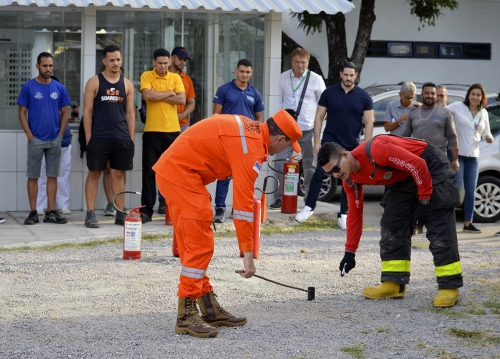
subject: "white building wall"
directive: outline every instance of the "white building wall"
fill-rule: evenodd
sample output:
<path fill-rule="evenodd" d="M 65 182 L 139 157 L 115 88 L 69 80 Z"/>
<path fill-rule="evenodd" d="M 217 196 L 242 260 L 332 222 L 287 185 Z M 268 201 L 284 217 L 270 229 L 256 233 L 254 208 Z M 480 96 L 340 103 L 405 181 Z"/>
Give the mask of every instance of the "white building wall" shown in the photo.
<path fill-rule="evenodd" d="M 432 59 L 366 58 L 361 77 L 360 86 L 365 87 L 375 83 L 381 84 L 396 83 L 403 81 L 468 84 L 480 82 L 490 92 L 500 92 L 500 85 L 498 81 L 500 73 L 499 61 L 500 47 L 500 23 L 498 19 L 500 12 L 500 0 L 459 0 L 459 8 L 453 11 L 447 10 L 436 21 L 436 27 L 425 26 L 418 31 L 420 24 L 417 18 L 410 15 L 410 7 L 406 2 L 398 0 L 378 0 L 375 4 L 375 13 L 377 18 L 374 24 L 371 39 L 376 40 L 417 41 L 491 43 L 491 60 Z M 320 34 L 307 37 L 302 30 L 297 30 L 297 19 L 290 19 L 288 14 L 283 14 L 283 31 L 309 50 L 317 57 L 323 71 L 327 75 L 328 56 L 325 30 Z M 351 54 L 357 32 L 361 0 L 352 0 L 357 9 L 346 15 L 346 26 L 348 54 Z"/>

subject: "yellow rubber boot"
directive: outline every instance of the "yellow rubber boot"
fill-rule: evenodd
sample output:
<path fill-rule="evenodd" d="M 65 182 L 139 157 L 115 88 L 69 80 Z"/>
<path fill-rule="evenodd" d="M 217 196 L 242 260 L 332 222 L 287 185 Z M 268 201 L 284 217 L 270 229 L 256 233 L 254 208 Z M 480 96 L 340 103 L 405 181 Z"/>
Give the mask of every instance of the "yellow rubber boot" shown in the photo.
<path fill-rule="evenodd" d="M 440 289 L 438 293 L 434 298 L 434 307 L 450 307 L 454 305 L 457 301 L 459 297 L 459 293 L 458 289 Z"/>
<path fill-rule="evenodd" d="M 377 286 L 371 286 L 365 287 L 363 294 L 366 298 L 373 299 L 399 298 L 403 298 L 405 294 L 406 290 L 405 284 L 401 285 L 397 283 L 389 281 L 384 281 L 381 285 Z"/>

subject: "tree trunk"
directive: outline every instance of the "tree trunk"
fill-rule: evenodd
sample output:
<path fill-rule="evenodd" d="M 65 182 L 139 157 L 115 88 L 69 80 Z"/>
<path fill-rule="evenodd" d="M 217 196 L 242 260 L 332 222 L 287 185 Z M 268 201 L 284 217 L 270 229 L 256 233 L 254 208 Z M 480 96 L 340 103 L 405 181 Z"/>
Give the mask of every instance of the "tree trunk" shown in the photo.
<path fill-rule="evenodd" d="M 326 26 L 329 60 L 328 77 L 325 82 L 327 87 L 340 82 L 340 71 L 342 70 L 344 63 L 348 60 L 347 55 L 346 35 L 345 24 L 345 16 L 340 12 L 334 15 L 321 14 Z"/>
<path fill-rule="evenodd" d="M 359 83 L 361 77 L 361 73 L 364 63 L 370 41 L 373 24 L 375 22 L 376 18 L 374 11 L 375 4 L 375 0 L 362 0 L 360 12 L 359 23 L 358 30 L 352 55 L 352 61 L 357 65 L 358 69 L 358 75 L 356 83 Z"/>

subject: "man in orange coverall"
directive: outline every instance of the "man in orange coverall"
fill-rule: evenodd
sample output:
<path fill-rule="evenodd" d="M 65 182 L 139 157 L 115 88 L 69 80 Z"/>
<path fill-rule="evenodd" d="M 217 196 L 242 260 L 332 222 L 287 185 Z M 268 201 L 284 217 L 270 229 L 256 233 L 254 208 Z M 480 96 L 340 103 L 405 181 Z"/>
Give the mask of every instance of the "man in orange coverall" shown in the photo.
<path fill-rule="evenodd" d="M 217 180 L 233 178 L 233 217 L 240 249 L 244 254 L 244 273 L 239 274 L 245 278 L 251 278 L 256 271 L 253 259 L 253 203 L 254 185 L 262 165 L 268 156 L 281 152 L 291 145 L 297 153 L 301 150 L 297 140 L 302 136 L 302 132 L 293 117 L 284 110 L 280 110 L 263 124 L 240 115 L 215 115 L 197 123 L 185 131 L 163 154 L 153 168 L 156 173 L 156 181 L 161 193 L 165 196 L 175 230 L 182 267 L 178 289 L 178 312 L 175 332 L 179 334 L 187 334 L 197 337 L 212 337 L 218 334 L 217 326 L 243 326 L 248 320 L 244 317 L 236 317 L 227 311 L 218 303 L 206 272 L 214 251 L 214 238 L 211 226 L 213 216 L 211 204 L 211 196 L 205 186 Z M 200 308 L 202 315 L 200 318 L 197 304 Z"/>

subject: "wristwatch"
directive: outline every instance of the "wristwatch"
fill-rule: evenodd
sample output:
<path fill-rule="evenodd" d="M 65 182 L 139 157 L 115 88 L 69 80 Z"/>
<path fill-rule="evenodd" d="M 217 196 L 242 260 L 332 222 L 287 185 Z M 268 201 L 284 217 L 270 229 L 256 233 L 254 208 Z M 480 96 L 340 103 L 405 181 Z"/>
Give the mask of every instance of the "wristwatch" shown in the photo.
<path fill-rule="evenodd" d="M 421 200 L 420 199 L 420 203 L 425 206 L 429 205 L 430 204 L 430 200 L 426 198 L 425 198 Z"/>

